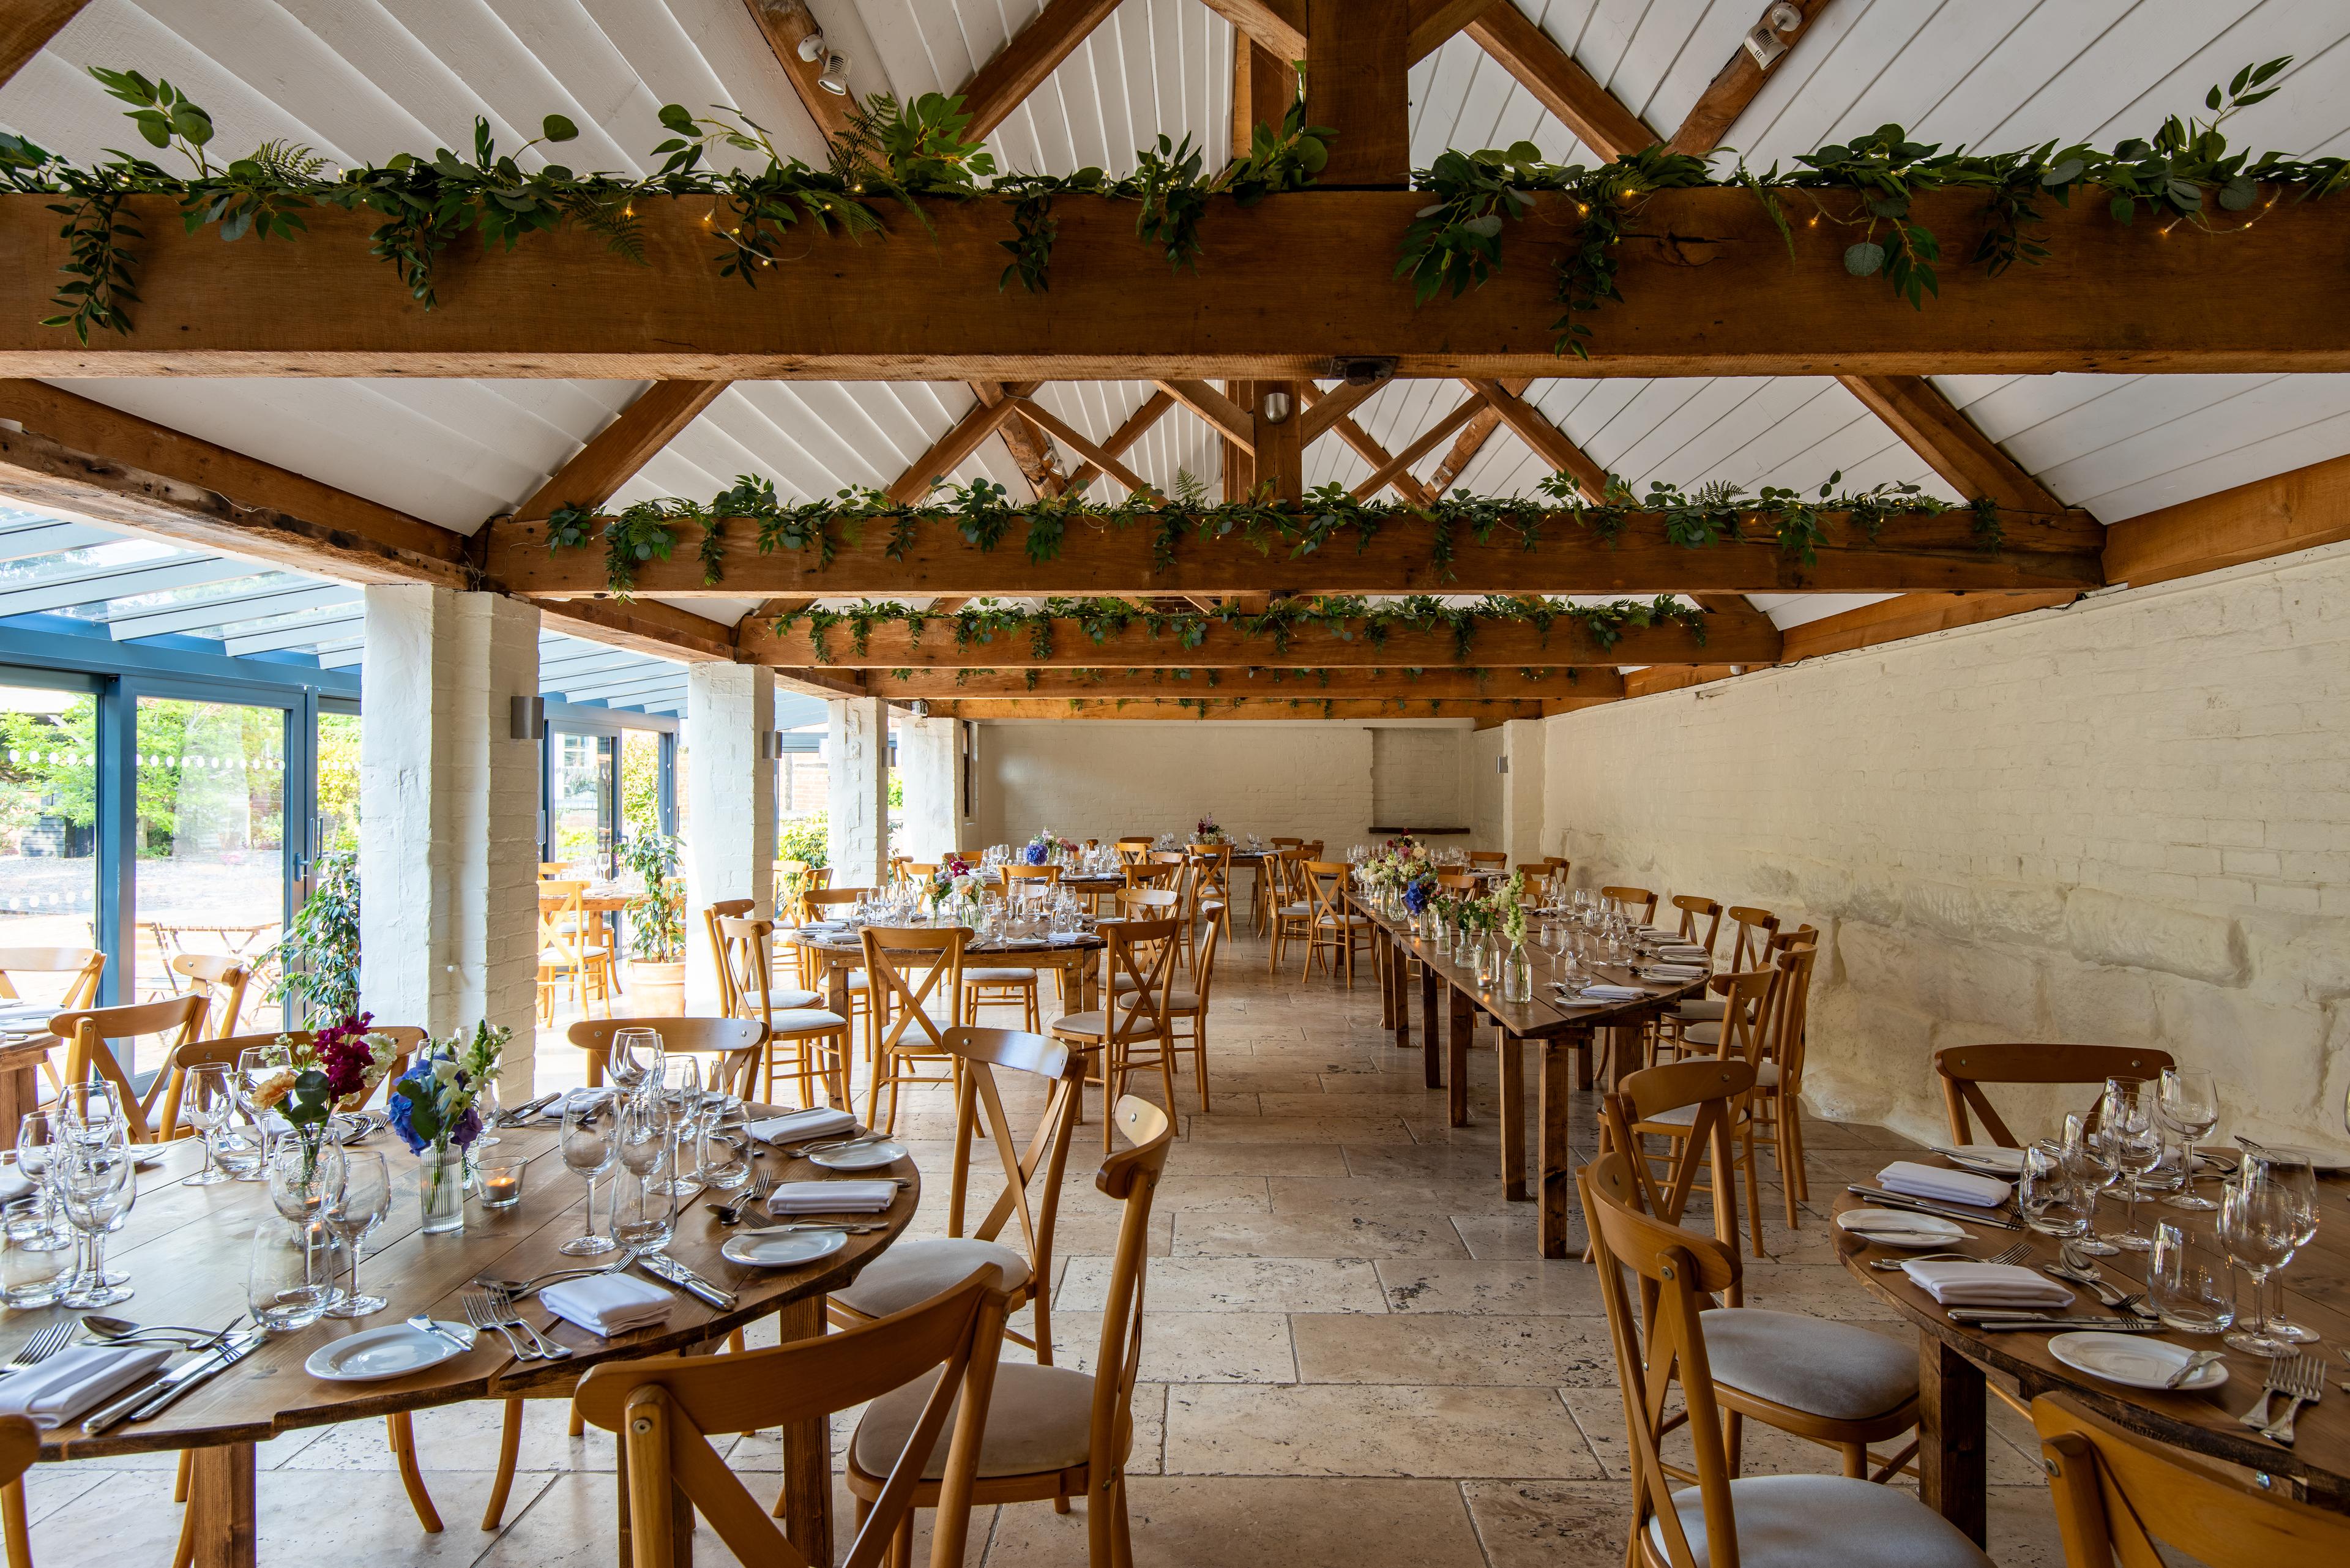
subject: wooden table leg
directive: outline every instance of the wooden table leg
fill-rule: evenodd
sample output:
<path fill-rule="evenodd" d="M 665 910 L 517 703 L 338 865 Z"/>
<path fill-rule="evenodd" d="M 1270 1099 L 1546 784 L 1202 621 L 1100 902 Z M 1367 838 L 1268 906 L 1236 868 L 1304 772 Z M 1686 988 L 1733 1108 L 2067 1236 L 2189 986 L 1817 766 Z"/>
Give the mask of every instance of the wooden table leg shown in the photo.
<path fill-rule="evenodd" d="M 1394 946 L 1391 936 L 1384 926 L 1375 923 L 1370 926 L 1372 962 L 1381 998 L 1382 1009 L 1380 1027 L 1391 1030 L 1396 1025 L 1395 992 L 1392 976 Z"/>
<path fill-rule="evenodd" d="M 1411 1044 L 1411 1028 L 1409 1015 L 1409 949 L 1403 940 L 1390 936 L 1388 949 L 1388 979 L 1389 1006 L 1396 1047 L 1409 1051 Z"/>
<path fill-rule="evenodd" d="M 193 1454 L 188 1507 L 200 1521 L 194 1532 L 194 1568 L 255 1568 L 257 1542 L 255 1447 L 248 1442 L 196 1449 Z"/>
<path fill-rule="evenodd" d="M 1540 1039 L 1539 1097 L 1540 1127 L 1538 1147 L 1539 1177 L 1539 1252 L 1544 1258 L 1568 1257 L 1567 1236 L 1571 1209 L 1569 1194 L 1572 1181 L 1567 1109 L 1570 1093 L 1568 1073 L 1575 1043 L 1571 1036 L 1550 1036 Z"/>
<path fill-rule="evenodd" d="M 1500 1052 L 1502 1176 L 1506 1200 L 1523 1201 L 1529 1198 L 1525 1134 L 1525 1091 L 1523 1040 L 1504 1028 L 1499 1030 Z"/>
<path fill-rule="evenodd" d="M 1450 1012 L 1446 1076 L 1449 1126 L 1462 1127 L 1469 1125 L 1468 1091 L 1468 1061 L 1476 1026 L 1476 1015 L 1472 1000 L 1458 987 L 1450 987 Z"/>
<path fill-rule="evenodd" d="M 834 1561 L 831 1508 L 832 1480 L 828 1419 L 822 1416 L 784 1428 L 784 1480 L 781 1513 L 786 1537 L 811 1563 L 828 1564 Z M 781 1343 L 817 1337 L 826 1333 L 827 1296 L 817 1293 L 783 1306 L 777 1314 Z"/>
<path fill-rule="evenodd" d="M 1431 965 L 1423 964 L 1420 985 L 1425 1087 L 1435 1089 L 1445 1083 L 1440 1055 L 1443 1032 L 1440 1023 L 1440 979 Z"/>
<path fill-rule="evenodd" d="M 1918 1467 L 1921 1499 L 1981 1546 L 1987 1541 L 1986 1380 L 1982 1370 L 1931 1334 L 1919 1332 Z"/>

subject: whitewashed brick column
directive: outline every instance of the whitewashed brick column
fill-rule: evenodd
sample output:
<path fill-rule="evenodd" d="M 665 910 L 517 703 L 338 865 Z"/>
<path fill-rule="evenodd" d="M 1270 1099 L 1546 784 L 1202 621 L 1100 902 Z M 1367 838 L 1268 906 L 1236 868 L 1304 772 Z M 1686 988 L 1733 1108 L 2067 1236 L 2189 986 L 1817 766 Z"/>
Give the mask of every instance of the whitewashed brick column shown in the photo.
<path fill-rule="evenodd" d="M 1544 791 L 1546 738 L 1542 720 L 1512 720 L 1503 725 L 1503 755 L 1508 759 L 1510 771 L 1502 780 L 1503 838 L 1499 846 L 1506 851 L 1513 865 L 1542 857 Z"/>
<path fill-rule="evenodd" d="M 944 718 L 900 720 L 898 732 L 898 765 L 903 787 L 906 852 L 918 862 L 934 862 L 962 842 L 962 804 L 965 765 L 959 733 L 961 721 Z"/>
<path fill-rule="evenodd" d="M 835 888 L 879 888 L 886 881 L 888 852 L 888 707 L 879 698 L 831 700 L 827 750 L 829 776 L 828 852 Z"/>
<path fill-rule="evenodd" d="M 690 666 L 686 730 L 689 840 L 682 855 L 687 884 L 687 1002 L 691 1013 L 715 1013 L 719 1011 L 715 963 L 702 911 L 715 900 L 750 898 L 760 915 L 772 913 L 775 848 L 775 758 L 763 754 L 762 737 L 774 729 L 774 676 L 764 667 L 708 662 Z"/>
<path fill-rule="evenodd" d="M 484 1020 L 515 1031 L 501 1089 L 509 1100 L 528 1096 L 534 1071 L 539 784 L 537 742 L 512 740 L 512 698 L 537 694 L 539 614 L 534 606 L 500 596 L 413 586 L 383 586 L 365 589 L 361 763 L 362 1004 L 385 1023 L 416 1024 L 441 1037 Z"/>

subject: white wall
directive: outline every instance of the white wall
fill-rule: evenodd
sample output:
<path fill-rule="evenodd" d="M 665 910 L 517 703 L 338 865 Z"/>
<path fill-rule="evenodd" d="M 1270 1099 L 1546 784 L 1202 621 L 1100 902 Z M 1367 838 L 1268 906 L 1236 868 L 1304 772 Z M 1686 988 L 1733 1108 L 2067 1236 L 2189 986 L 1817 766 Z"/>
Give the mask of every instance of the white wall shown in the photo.
<path fill-rule="evenodd" d="M 2343 1147 L 2350 1055 L 2350 547 L 2304 556 L 1551 719 L 1545 768 L 1544 849 L 1573 857 L 1578 886 L 1615 880 L 1763 905 L 1823 928 L 1806 1096 L 1822 1110 L 1939 1137 L 1945 1126 L 1929 1061 L 1933 1049 L 1972 1042 L 2058 1040 L 2155 1045 L 2216 1072 L 2225 1106 L 2221 1131 Z"/>
<path fill-rule="evenodd" d="M 981 726 L 976 766 L 979 844 L 1019 843 L 1044 826 L 1078 839 L 1190 829 L 1202 813 L 1212 813 L 1229 832 L 1323 839 L 1333 855 L 1367 840 L 1382 808 L 1440 805 L 1454 815 L 1428 826 L 1461 824 L 1461 774 L 1470 732 L 1464 721 L 1424 724 L 1243 721 L 1139 722 L 1039 720 L 988 722 Z M 1378 792 L 1399 791 L 1392 803 Z"/>

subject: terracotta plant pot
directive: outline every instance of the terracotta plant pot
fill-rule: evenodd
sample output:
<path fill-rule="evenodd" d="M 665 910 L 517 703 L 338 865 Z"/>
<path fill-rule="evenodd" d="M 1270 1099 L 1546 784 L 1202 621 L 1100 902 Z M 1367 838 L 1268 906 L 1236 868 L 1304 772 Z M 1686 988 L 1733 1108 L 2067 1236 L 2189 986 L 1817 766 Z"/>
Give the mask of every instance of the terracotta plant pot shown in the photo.
<path fill-rule="evenodd" d="M 639 1017 L 678 1017 L 685 1014 L 685 967 L 684 962 L 630 960 L 628 963 L 629 1001 L 632 1015 Z"/>

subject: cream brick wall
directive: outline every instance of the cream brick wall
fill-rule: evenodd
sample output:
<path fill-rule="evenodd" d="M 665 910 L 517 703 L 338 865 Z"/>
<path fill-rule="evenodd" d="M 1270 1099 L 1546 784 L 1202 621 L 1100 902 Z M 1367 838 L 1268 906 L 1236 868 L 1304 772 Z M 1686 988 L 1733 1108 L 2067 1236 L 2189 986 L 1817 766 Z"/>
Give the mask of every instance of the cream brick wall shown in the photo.
<path fill-rule="evenodd" d="M 1617 880 L 1761 904 L 1823 928 L 1806 1096 L 1822 1111 L 1940 1137 L 1945 1126 L 1929 1061 L 1935 1048 L 1991 1040 L 2054 1040 L 2153 1044 L 2216 1072 L 2227 1130 L 2343 1148 L 2350 1049 L 2350 547 L 2253 566 L 1548 720 L 1544 850 L 1573 856 L 1578 886 Z"/>
<path fill-rule="evenodd" d="M 1373 732 L 1373 822 L 1384 827 L 1469 827 L 1476 808 L 1471 756 L 1477 739 L 1465 721 L 1440 725 L 1380 729 Z M 1448 838 L 1442 842 L 1465 844 L 1469 840 Z"/>

